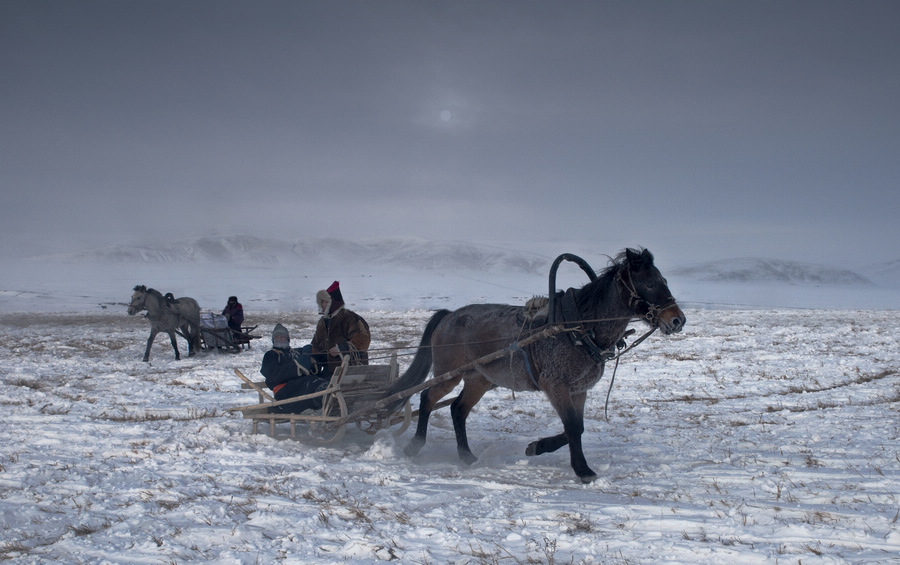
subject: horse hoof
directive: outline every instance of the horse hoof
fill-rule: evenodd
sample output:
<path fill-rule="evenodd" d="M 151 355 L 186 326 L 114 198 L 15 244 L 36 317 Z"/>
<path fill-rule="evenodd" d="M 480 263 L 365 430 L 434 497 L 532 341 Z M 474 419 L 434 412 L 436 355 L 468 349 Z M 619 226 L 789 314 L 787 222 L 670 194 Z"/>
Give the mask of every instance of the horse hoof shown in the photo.
<path fill-rule="evenodd" d="M 537 443 L 539 442 L 534 441 L 536 442 L 531 442 L 526 448 L 525 452 L 526 456 L 533 456 L 537 455 Z"/>
<path fill-rule="evenodd" d="M 419 452 L 424 444 L 422 441 L 422 443 L 414 441 L 411 441 L 403 450 L 405 456 L 412 458 L 416 456 Z"/>
<path fill-rule="evenodd" d="M 149 362 L 149 358 L 146 357 L 141 360 L 144 362 Z"/>
<path fill-rule="evenodd" d="M 578 476 L 583 484 L 589 484 L 596 480 L 598 478 L 596 474 L 591 471 L 591 472 L 588 473 L 583 475 Z"/>
<path fill-rule="evenodd" d="M 473 454 L 469 453 L 466 455 L 460 454 L 460 458 L 466 466 L 470 466 L 474 464 L 478 459 Z"/>

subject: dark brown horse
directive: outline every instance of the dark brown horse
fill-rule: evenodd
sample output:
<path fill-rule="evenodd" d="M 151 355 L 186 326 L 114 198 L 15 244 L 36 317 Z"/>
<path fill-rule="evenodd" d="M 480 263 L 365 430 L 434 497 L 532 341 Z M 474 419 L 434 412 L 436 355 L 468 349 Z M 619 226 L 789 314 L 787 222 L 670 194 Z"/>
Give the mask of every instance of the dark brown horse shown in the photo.
<path fill-rule="evenodd" d="M 157 334 L 161 331 L 168 334 L 175 353 L 176 360 L 180 360 L 180 354 L 177 344 L 175 334 L 178 329 L 188 342 L 189 348 L 189 356 L 193 356 L 200 347 L 200 307 L 196 300 L 186 297 L 176 299 L 164 297 L 159 291 L 142 285 L 134 286 L 134 291 L 128 309 L 128 315 L 134 315 L 143 310 L 147 310 L 147 318 L 151 324 L 151 333 L 148 339 L 143 361 L 149 361 L 150 349 Z"/>
<path fill-rule="evenodd" d="M 510 355 L 460 371 L 458 376 L 437 383 L 422 392 L 416 434 L 404 451 L 409 456 L 415 456 L 425 444 L 429 417 L 436 404 L 463 379 L 463 390 L 450 406 L 460 458 L 469 465 L 477 460 L 468 446 L 465 422 L 470 411 L 488 390 L 500 386 L 516 391 L 543 390 L 562 421 L 564 433 L 535 440 L 525 449 L 528 456 L 555 451 L 568 443 L 572 468 L 584 484 L 596 480 L 596 475 L 587 464 L 582 448 L 583 420 L 587 392 L 601 379 L 606 361 L 612 358 L 631 321 L 637 317 L 668 334 L 681 331 L 685 323 L 685 317 L 670 292 L 665 279 L 654 265 L 650 251 L 628 249 L 612 260 L 611 265 L 586 285 L 554 296 L 551 320 L 557 319 L 576 330 L 537 340 L 522 348 L 516 348 L 516 343 L 532 331 L 524 321 L 524 307 L 489 304 L 468 305 L 452 312 L 445 310 L 438 311 L 428 323 L 415 359 L 393 389 L 411 388 L 423 382 L 432 368 L 434 375 L 443 375 L 502 349 L 510 349 Z"/>

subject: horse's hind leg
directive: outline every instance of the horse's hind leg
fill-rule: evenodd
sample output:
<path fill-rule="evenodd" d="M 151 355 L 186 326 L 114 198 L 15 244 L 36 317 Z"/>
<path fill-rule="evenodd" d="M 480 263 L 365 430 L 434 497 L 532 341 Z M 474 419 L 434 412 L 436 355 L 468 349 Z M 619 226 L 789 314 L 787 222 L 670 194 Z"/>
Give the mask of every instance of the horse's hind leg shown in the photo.
<path fill-rule="evenodd" d="M 417 423 L 416 433 L 409 443 L 404 449 L 404 454 L 409 457 L 417 455 L 426 442 L 428 423 L 431 414 L 438 401 L 451 391 L 460 382 L 461 376 L 441 383 L 438 383 L 422 392 L 420 396 L 420 404 Z"/>
<path fill-rule="evenodd" d="M 169 331 L 168 334 L 170 338 L 171 343 L 175 353 L 175 359 L 180 361 L 180 354 L 177 343 L 176 337 L 174 331 Z"/>
<path fill-rule="evenodd" d="M 195 341 L 195 337 L 192 326 L 188 324 L 186 324 L 181 327 L 181 330 L 188 342 L 189 350 L 189 357 L 195 356 L 196 352 Z"/>
<path fill-rule="evenodd" d="M 466 380 L 462 391 L 451 405 L 451 414 L 457 441 L 457 447 L 459 456 L 462 461 L 469 465 L 473 464 L 477 459 L 471 451 L 468 442 L 465 422 L 471 410 L 474 406 L 493 385 L 485 378 L 479 376 Z"/>

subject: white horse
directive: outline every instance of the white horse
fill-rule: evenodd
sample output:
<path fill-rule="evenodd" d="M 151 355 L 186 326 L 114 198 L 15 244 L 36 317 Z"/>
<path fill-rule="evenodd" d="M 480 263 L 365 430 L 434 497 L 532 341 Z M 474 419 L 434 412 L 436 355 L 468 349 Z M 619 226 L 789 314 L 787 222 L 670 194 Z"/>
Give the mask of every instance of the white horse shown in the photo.
<path fill-rule="evenodd" d="M 195 299 L 187 297 L 172 299 L 165 297 L 157 290 L 139 284 L 135 288 L 128 309 L 128 315 L 134 315 L 143 310 L 147 311 L 147 318 L 151 324 L 151 332 L 148 339 L 143 361 L 149 361 L 150 349 L 157 334 L 161 331 L 169 335 L 175 354 L 176 360 L 180 360 L 180 353 L 177 344 L 175 334 L 177 330 L 181 330 L 181 335 L 187 339 L 189 346 L 189 356 L 193 356 L 200 347 L 200 307 Z"/>

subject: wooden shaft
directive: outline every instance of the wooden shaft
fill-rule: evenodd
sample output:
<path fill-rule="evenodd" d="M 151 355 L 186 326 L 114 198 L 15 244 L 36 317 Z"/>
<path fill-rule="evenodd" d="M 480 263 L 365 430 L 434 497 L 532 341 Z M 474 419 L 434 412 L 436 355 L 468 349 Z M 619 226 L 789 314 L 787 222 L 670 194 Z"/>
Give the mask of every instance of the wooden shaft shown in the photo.
<path fill-rule="evenodd" d="M 428 380 L 418 385 L 391 395 L 355 411 L 347 415 L 339 421 L 337 425 L 342 425 L 367 413 L 372 412 L 393 402 L 407 398 L 438 383 L 453 379 L 461 374 L 478 366 L 501 358 L 511 353 L 509 348 L 499 350 L 479 358 L 448 372 Z M 540 339 L 552 337 L 565 329 L 561 326 L 552 326 L 527 337 L 516 343 L 520 348 Z"/>
<path fill-rule="evenodd" d="M 241 371 L 235 368 L 234 370 L 235 374 L 248 384 L 255 390 L 264 398 L 266 398 L 270 400 L 274 400 L 274 397 L 253 382 L 244 375 L 243 375 Z"/>
<path fill-rule="evenodd" d="M 312 394 L 298 396 L 276 401 L 261 403 L 228 409 L 229 412 L 261 410 L 271 407 L 287 404 L 294 402 L 316 398 L 320 397 L 340 391 L 340 387 L 330 387 Z"/>

